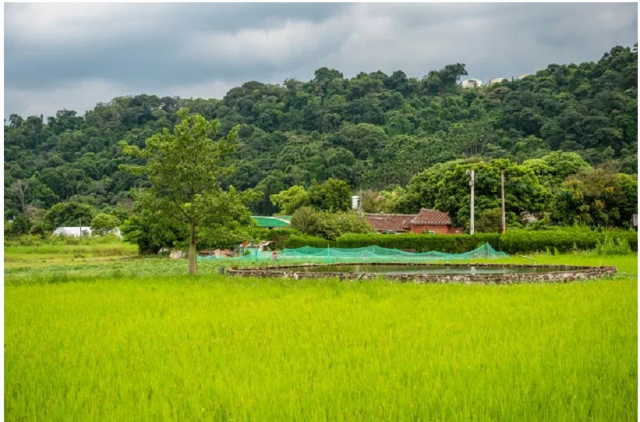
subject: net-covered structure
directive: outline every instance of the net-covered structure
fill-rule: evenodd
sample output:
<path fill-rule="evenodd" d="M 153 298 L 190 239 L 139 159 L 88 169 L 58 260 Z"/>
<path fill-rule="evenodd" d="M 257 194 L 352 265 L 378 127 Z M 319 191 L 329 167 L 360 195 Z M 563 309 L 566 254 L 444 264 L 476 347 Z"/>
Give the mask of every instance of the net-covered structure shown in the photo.
<path fill-rule="evenodd" d="M 437 261 L 447 261 L 477 259 L 491 259 L 508 257 L 505 253 L 496 251 L 490 244 L 487 243 L 473 250 L 462 253 L 449 253 L 433 251 L 418 253 L 372 246 L 357 248 L 330 248 L 304 247 L 293 249 L 285 249 L 275 254 L 270 251 L 266 252 L 254 251 L 247 255 L 236 257 L 199 256 L 198 260 L 213 260 L 229 262 L 258 262 L 275 261 L 317 263 L 348 262 L 378 262 L 383 263 Z"/>

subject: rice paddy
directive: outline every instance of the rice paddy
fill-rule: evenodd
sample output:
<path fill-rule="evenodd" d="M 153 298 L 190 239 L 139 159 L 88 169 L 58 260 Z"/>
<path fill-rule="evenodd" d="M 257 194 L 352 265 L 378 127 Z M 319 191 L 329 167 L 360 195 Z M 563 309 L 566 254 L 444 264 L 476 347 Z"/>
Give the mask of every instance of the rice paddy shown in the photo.
<path fill-rule="evenodd" d="M 250 421 L 294 420 L 571 421 L 637 421 L 637 255 L 603 256 L 589 254 L 535 255 L 536 263 L 579 265 L 614 265 L 620 274 L 606 279 L 565 284 L 479 285 L 421 285 L 389 283 L 383 279 L 361 282 L 228 278 L 217 274 L 216 263 L 200 262 L 198 278 L 186 276 L 186 261 L 161 258 L 135 258 L 129 249 L 101 247 L 80 252 L 5 250 L 5 420 L 28 421 L 108 420 L 127 421 L 204 420 Z M 528 263 L 516 256 L 496 262 Z"/>

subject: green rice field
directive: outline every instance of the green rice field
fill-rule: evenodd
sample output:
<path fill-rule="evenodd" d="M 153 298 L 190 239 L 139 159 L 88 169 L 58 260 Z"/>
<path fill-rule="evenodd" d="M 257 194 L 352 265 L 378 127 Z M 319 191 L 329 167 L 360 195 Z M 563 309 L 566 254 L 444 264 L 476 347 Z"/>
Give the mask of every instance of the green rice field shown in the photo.
<path fill-rule="evenodd" d="M 122 244 L 105 245 L 61 245 L 42 247 L 13 246 L 5 249 L 5 419 L 9 421 L 504 421 L 637 421 L 637 255 L 601 256 L 585 253 L 534 256 L 537 263 L 617 266 L 620 274 L 606 279 L 562 284 L 481 285 L 423 285 L 391 283 L 383 279 L 361 282 L 228 278 L 217 274 L 216 262 L 199 262 L 199 277 L 188 277 L 186 260 L 135 257 L 135 250 Z M 528 263 L 525 259 L 514 257 L 496 262 Z"/>

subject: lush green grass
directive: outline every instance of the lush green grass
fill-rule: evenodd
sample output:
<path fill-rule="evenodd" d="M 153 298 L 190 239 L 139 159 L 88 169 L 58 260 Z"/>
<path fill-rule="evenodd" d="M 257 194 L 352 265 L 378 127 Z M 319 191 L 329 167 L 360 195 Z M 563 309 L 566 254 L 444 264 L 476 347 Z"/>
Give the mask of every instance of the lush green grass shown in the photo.
<path fill-rule="evenodd" d="M 119 260 L 124 257 L 134 257 L 137 253 L 137 246 L 118 241 L 116 242 L 93 244 L 46 244 L 34 246 L 25 246 L 21 245 L 8 247 L 4 249 L 4 257 L 5 269 L 24 268 L 28 268 L 57 265 L 66 266 L 70 264 L 76 264 L 80 265 Z"/>
<path fill-rule="evenodd" d="M 5 270 L 5 416 L 6 420 L 256 420 L 397 420 L 614 421 L 637 420 L 637 255 L 602 257 L 584 254 L 566 255 L 536 255 L 536 262 L 618 266 L 622 274 L 605 280 L 565 284 L 494 286 L 393 284 L 380 280 L 372 282 L 304 281 L 227 278 L 216 275 L 216 263 L 200 262 L 201 277 L 178 276 L 186 271 L 185 260 L 151 259 L 73 262 L 68 258 L 51 266 L 16 267 Z M 505 261 L 527 262 L 516 256 Z"/>

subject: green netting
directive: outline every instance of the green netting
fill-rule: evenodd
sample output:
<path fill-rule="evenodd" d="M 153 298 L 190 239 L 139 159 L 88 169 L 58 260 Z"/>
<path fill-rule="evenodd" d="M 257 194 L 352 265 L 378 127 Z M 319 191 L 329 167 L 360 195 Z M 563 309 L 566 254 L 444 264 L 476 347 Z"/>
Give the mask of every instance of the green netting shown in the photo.
<path fill-rule="evenodd" d="M 278 252 L 277 260 L 290 262 L 294 261 L 314 263 L 349 262 L 415 262 L 440 260 L 440 261 L 501 258 L 509 256 L 505 253 L 495 251 L 490 244 L 486 243 L 472 251 L 456 254 L 434 251 L 415 253 L 392 249 L 383 248 L 378 246 L 372 246 L 357 248 L 331 248 L 303 247 L 295 249 L 285 249 Z M 272 251 L 262 252 L 255 250 L 248 255 L 230 258 L 221 258 L 214 256 L 199 256 L 198 260 L 214 260 L 234 262 L 273 261 L 274 257 Z"/>

